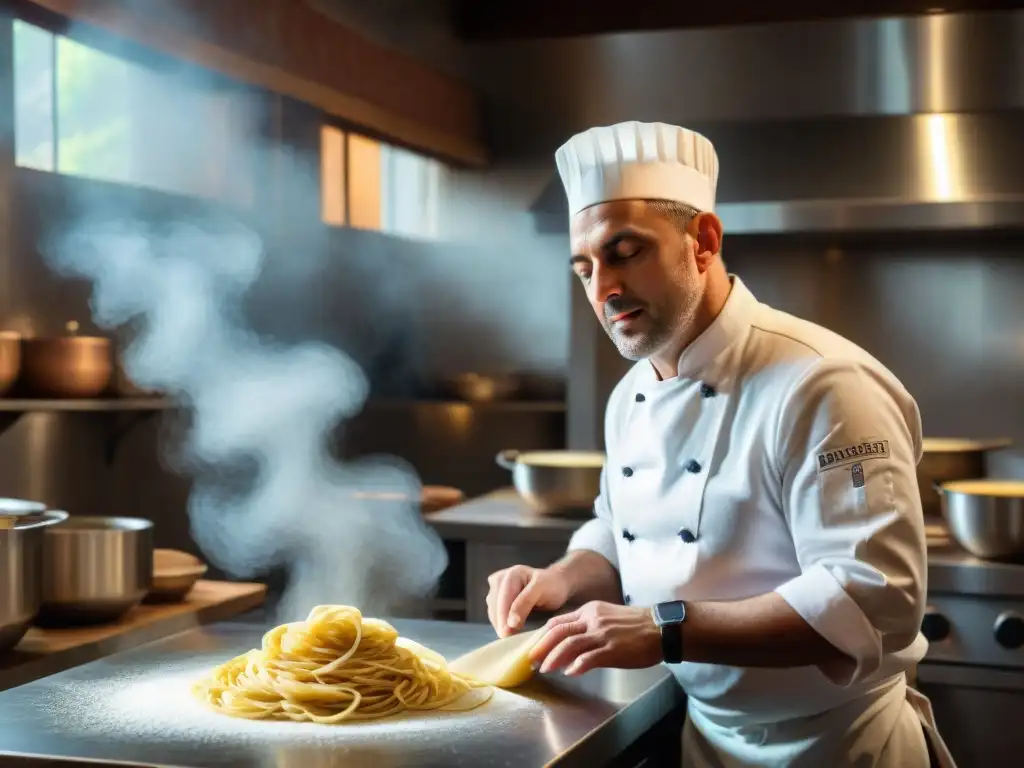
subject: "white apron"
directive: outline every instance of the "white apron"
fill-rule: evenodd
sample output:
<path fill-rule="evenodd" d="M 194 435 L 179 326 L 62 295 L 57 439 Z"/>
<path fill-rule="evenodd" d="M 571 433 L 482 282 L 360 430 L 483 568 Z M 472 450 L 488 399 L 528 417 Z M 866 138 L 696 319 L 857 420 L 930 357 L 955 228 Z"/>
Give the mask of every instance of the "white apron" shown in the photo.
<path fill-rule="evenodd" d="M 907 685 L 904 675 L 900 675 L 882 685 L 873 693 L 821 715 L 752 728 L 730 728 L 720 726 L 701 716 L 699 706 L 690 708 L 682 736 L 683 767 L 695 768 L 847 768 L 956 768 L 955 762 L 938 733 L 929 700 Z M 935 763 L 929 760 L 927 738 Z"/>
<path fill-rule="evenodd" d="M 847 664 L 781 669 L 748 669 L 686 662 L 671 668 L 691 701 L 691 712 L 709 743 L 719 743 L 734 761 L 709 765 L 790 765 L 792 757 L 849 744 L 869 757 L 865 765 L 896 765 L 888 755 L 927 764 L 919 729 L 907 713 L 929 710 L 918 694 L 906 690 L 904 674 L 921 660 L 928 646 L 919 631 L 926 600 L 926 546 L 916 466 L 921 454 L 921 423 L 916 403 L 890 372 L 861 349 L 829 331 L 762 305 L 735 276 L 731 294 L 720 316 L 681 355 L 677 378 L 660 381 L 648 361 L 640 361 L 616 387 L 607 406 L 605 429 L 607 459 L 594 518 L 576 532 L 568 549 L 598 551 L 619 570 L 626 604 L 649 606 L 668 600 L 741 600 L 775 591 L 818 632 L 852 660 Z M 753 738 L 754 747 L 733 749 Z"/>

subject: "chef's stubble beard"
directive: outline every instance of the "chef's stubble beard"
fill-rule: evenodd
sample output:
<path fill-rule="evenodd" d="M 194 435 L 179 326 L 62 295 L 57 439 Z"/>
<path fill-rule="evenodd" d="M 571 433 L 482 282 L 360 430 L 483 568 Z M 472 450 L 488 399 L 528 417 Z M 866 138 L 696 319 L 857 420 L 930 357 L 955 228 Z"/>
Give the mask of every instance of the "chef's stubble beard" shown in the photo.
<path fill-rule="evenodd" d="M 689 271 L 687 262 L 683 261 L 670 273 L 665 277 L 677 287 L 675 306 L 666 308 L 665 311 L 653 311 L 649 304 L 645 308 L 651 323 L 651 329 L 646 333 L 627 336 L 618 333 L 606 319 L 602 324 L 621 356 L 629 360 L 637 361 L 651 357 L 683 336 L 686 329 L 692 325 L 695 319 L 701 298 L 701 289 L 699 275 L 695 270 Z"/>

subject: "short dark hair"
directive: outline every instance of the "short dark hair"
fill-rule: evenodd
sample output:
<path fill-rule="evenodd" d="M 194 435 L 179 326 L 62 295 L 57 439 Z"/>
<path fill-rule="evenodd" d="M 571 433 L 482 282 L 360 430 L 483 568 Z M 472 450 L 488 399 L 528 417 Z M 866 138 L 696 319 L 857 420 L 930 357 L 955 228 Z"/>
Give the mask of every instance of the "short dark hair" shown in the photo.
<path fill-rule="evenodd" d="M 699 210 L 687 204 L 674 201 L 650 199 L 644 201 L 652 210 L 669 219 L 681 234 L 685 234 L 691 221 L 700 214 Z"/>

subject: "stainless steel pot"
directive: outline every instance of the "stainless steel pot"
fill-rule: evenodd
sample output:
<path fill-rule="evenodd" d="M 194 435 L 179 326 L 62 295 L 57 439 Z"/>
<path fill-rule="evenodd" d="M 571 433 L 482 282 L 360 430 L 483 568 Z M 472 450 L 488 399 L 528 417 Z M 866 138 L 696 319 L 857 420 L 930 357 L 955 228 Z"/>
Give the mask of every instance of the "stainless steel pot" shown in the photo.
<path fill-rule="evenodd" d="M 42 603 L 43 528 L 67 520 L 67 512 L 52 510 L 17 517 L 10 528 L 0 529 L 0 653 L 17 645 L 36 617 Z"/>
<path fill-rule="evenodd" d="M 141 518 L 72 516 L 61 525 L 48 529 L 44 538 L 43 601 L 37 623 L 47 626 L 98 623 L 117 619 L 140 603 L 149 591 L 153 573 L 153 551 L 152 522 Z"/>
<path fill-rule="evenodd" d="M 1012 558 L 1024 555 L 1024 480 L 1009 480 L 982 479 L 945 482 L 938 489 L 950 533 L 959 544 L 976 557 L 988 559 Z"/>
<path fill-rule="evenodd" d="M 936 489 L 937 485 L 950 481 L 984 478 L 986 471 L 986 453 L 1011 446 L 1012 441 L 1008 439 L 998 439 L 978 440 L 958 438 L 924 438 L 922 447 L 923 454 L 917 468 L 917 474 L 924 516 L 938 519 L 942 514 L 942 504 Z"/>
<path fill-rule="evenodd" d="M 497 455 L 496 460 L 499 465 L 511 471 L 514 487 L 526 502 L 540 515 L 576 516 L 590 512 L 600 489 L 600 478 L 606 455 L 599 452 L 567 451 L 544 451 L 522 452 L 514 450 L 504 450 Z"/>

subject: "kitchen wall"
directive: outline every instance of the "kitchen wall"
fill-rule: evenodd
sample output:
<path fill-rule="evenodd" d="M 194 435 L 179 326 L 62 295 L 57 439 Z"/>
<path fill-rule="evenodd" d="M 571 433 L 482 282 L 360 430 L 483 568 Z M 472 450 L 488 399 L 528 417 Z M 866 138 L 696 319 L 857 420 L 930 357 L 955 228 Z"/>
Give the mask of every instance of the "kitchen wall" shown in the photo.
<path fill-rule="evenodd" d="M 755 28 L 660 32 L 505 44 L 469 50 L 472 75 L 489 96 L 491 141 L 502 164 L 473 185 L 469 201 L 457 187 L 452 196 L 462 206 L 482 200 L 481 187 L 490 191 L 487 198 L 513 202 L 506 219 L 515 222 L 539 195 L 554 173 L 551 152 L 569 135 L 586 127 L 629 119 L 662 120 L 709 130 L 736 121 L 831 120 L 846 130 L 896 116 L 932 111 L 964 112 L 1021 111 L 1024 53 L 1014 40 L 1024 26 L 1024 14 L 1018 12 L 962 18 L 940 15 L 919 19 L 774 25 Z M 869 349 L 901 377 L 919 401 L 928 435 L 1012 436 L 1024 445 L 1024 315 L 1019 297 L 1024 289 L 1024 237 L 974 231 L 962 234 L 905 234 L 898 237 L 725 238 L 727 266 L 742 276 L 764 301 L 833 329 Z M 531 252 L 550 245 L 555 260 L 523 267 L 516 282 L 507 275 L 506 289 L 528 291 L 533 280 L 567 281 L 563 237 L 522 232 L 505 245 L 510 251 Z M 558 323 L 572 317 L 571 345 L 599 334 L 579 291 L 568 285 L 572 309 L 558 309 Z M 588 354 L 600 357 L 599 376 L 611 380 L 625 367 L 603 337 Z M 1024 475 L 1024 458 L 1011 452 L 995 457 L 994 473 Z M 583 367 L 587 381 L 572 381 L 574 388 L 596 386 L 594 368 Z M 743 173 L 722 156 L 723 178 Z M 491 232 L 514 231 L 493 222 Z M 554 307 L 537 307 L 535 312 L 553 314 Z M 584 414 L 599 423 L 600 413 Z"/>
<path fill-rule="evenodd" d="M 445 176 L 441 241 L 428 244 L 321 226 L 314 185 L 296 199 L 273 201 L 265 220 L 273 220 L 265 275 L 249 304 L 257 328 L 284 340 L 319 338 L 351 350 L 373 373 L 379 391 L 402 397 L 440 375 L 461 370 L 523 369 L 566 374 L 573 333 L 594 333 L 594 323 L 568 270 L 565 234 L 538 234 L 529 208 L 553 178 L 552 151 L 574 130 L 622 119 L 722 120 L 757 109 L 770 119 L 824 113 L 849 117 L 903 113 L 941 103 L 943 109 L 979 109 L 1007 101 L 996 85 L 903 93 L 885 87 L 884 57 L 896 55 L 865 32 L 856 98 L 842 102 L 835 89 L 851 72 L 802 68 L 786 52 L 836 42 L 835 28 L 794 25 L 781 30 L 773 68 L 744 56 L 746 31 L 670 32 L 475 48 L 420 47 L 428 59 L 444 49 L 446 68 L 460 68 L 486 95 L 488 129 L 498 156 L 487 172 L 451 171 Z M 1020 388 L 1024 378 L 1024 313 L 1015 298 L 1024 287 L 1020 245 L 1012 240 L 971 236 L 957 239 L 813 242 L 726 238 L 726 259 L 763 300 L 833 328 L 868 348 L 896 371 L 918 397 L 930 434 L 1010 435 L 1024 441 Z M 125 420 L 112 414 L 25 414 L 0 436 L 0 494 L 38 497 L 81 513 L 143 514 L 158 520 L 158 542 L 188 547 L 186 505 L 188 482 L 163 465 L 157 438 L 175 424 L 174 414 L 145 418 L 124 434 L 112 464 L 107 463 L 108 438 Z M 518 412 L 392 409 L 349 426 L 347 452 L 387 451 L 403 455 L 419 467 L 425 482 L 455 484 L 474 494 L 507 481 L 490 461 L 494 450 L 563 444 L 564 414 L 531 421 Z M 12 182 L 3 205 L 12 205 L 15 236 L 2 258 L 5 323 L 28 316 L 39 332 L 56 332 L 72 316 L 88 325 L 87 287 L 57 278 L 46 270 L 34 249 L 41 225 L 37 211 L 52 211 L 67 185 L 94 184 L 9 168 Z M 282 161 L 315 166 L 316 115 L 291 104 L 273 122 L 290 148 Z M 709 92 L 701 67 L 725 68 L 734 90 Z M 941 19 L 890 27 L 895 38 L 943 29 Z M 1000 82 L 1019 95 L 1020 62 L 1008 61 Z M 600 349 L 605 371 L 622 365 L 607 342 Z M 153 193 L 154 206 L 175 209 L 170 197 Z M 958 84 L 954 71 L 942 82 Z"/>

